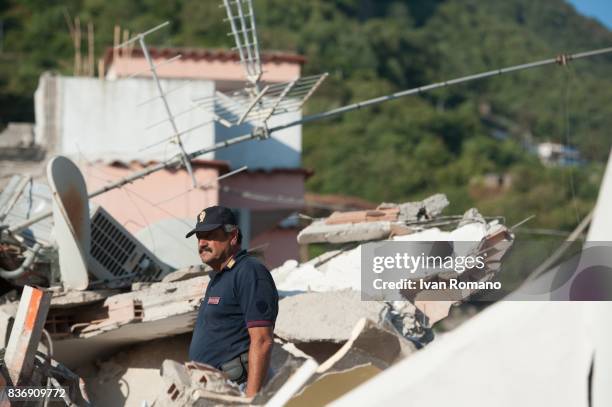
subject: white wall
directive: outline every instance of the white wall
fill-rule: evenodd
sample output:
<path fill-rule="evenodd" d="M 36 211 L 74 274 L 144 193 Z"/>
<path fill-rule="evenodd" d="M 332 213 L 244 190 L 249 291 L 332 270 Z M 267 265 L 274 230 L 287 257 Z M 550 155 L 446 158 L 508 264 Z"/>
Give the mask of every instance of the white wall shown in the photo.
<path fill-rule="evenodd" d="M 53 77 L 44 74 L 40 79 L 35 99 L 36 121 L 36 139 L 44 144 L 46 138 L 57 137 L 57 148 L 54 152 L 74 157 L 80 160 L 160 160 L 169 158 L 178 152 L 177 145 L 166 143 L 144 150 L 143 148 L 173 135 L 171 125 L 167 122 L 147 130 L 148 126 L 168 118 L 160 98 L 138 107 L 143 101 L 158 97 L 158 92 L 154 81 L 147 78 L 109 80 L 81 77 Z M 198 158 L 228 160 L 234 169 L 246 164 L 251 169 L 293 168 L 301 166 L 301 125 L 272 134 L 271 138 L 262 142 L 257 140 L 245 142 L 204 155 Z M 197 108 L 175 119 L 180 132 L 206 122 L 210 123 L 181 137 L 187 153 L 210 146 L 214 143 L 251 132 L 251 126 L 247 125 L 230 129 L 211 122 L 211 115 Z M 204 80 L 185 81 L 187 80 L 162 80 L 162 88 L 169 90 L 185 86 L 167 96 L 171 110 L 175 116 L 193 107 L 192 99 L 213 95 L 215 82 Z M 269 127 L 301 118 L 300 111 L 272 118 L 269 122 Z M 46 92 L 45 87 L 53 78 L 57 81 L 56 92 Z M 50 126 L 45 121 L 50 112 L 55 114 L 58 119 L 56 123 Z M 55 99 L 55 104 L 48 102 Z M 51 111 L 55 107 L 56 113 Z"/>
<path fill-rule="evenodd" d="M 237 144 L 218 151 L 216 155 L 218 159 L 230 161 L 233 167 L 239 167 L 245 165 L 252 169 L 293 168 L 301 167 L 301 126 L 295 126 L 271 134 L 270 138 L 266 140 L 253 140 Z M 247 124 L 236 128 L 228 128 L 220 124 L 216 124 L 216 141 L 218 142 L 249 133 L 253 127 Z M 298 111 L 272 117 L 268 122 L 268 127 L 271 128 L 277 125 L 300 119 L 302 113 Z"/>
<path fill-rule="evenodd" d="M 60 86 L 61 112 L 61 122 L 59 150 L 64 154 L 76 156 L 83 155 L 87 160 L 104 159 L 167 159 L 179 151 L 174 144 L 164 143 L 141 152 L 142 148 L 173 135 L 170 123 L 166 122 L 148 130 L 145 127 L 168 118 L 160 98 L 140 106 L 142 102 L 156 97 L 158 93 L 154 80 L 137 78 L 107 81 L 94 78 L 62 77 Z M 184 85 L 181 89 L 168 95 L 168 102 L 174 115 L 193 107 L 192 99 L 213 94 L 214 84 L 209 81 L 194 81 L 185 86 L 186 80 L 162 80 L 163 90 L 171 90 Z M 199 109 L 195 109 L 176 118 L 178 130 L 183 131 L 204 122 L 210 123 L 182 137 L 187 152 L 212 144 L 214 125 L 210 122 L 211 116 Z M 211 154 L 199 158 L 213 158 Z"/>

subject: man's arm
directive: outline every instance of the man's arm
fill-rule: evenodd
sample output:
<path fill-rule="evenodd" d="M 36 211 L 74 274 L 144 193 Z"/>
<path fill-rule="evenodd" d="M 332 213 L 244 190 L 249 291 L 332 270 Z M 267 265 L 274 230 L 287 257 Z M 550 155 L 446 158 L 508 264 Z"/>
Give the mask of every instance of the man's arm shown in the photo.
<path fill-rule="evenodd" d="M 249 397 L 255 396 L 260 389 L 267 375 L 270 359 L 271 351 L 273 344 L 273 331 L 270 325 L 265 327 L 256 327 L 248 328 L 250 339 L 250 344 L 248 356 L 248 379 L 246 389 L 246 396 Z"/>

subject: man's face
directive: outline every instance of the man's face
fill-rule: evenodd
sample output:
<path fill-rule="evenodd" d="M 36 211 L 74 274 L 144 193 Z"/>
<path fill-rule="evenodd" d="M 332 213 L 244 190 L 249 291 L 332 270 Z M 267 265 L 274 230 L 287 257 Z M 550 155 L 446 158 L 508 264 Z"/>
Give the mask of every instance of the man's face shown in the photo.
<path fill-rule="evenodd" d="M 232 232 L 228 233 L 223 230 L 223 228 L 218 228 L 208 232 L 197 232 L 196 235 L 198 243 L 198 249 L 200 257 L 202 261 L 215 269 L 217 268 L 227 259 L 231 252 L 233 234 Z"/>

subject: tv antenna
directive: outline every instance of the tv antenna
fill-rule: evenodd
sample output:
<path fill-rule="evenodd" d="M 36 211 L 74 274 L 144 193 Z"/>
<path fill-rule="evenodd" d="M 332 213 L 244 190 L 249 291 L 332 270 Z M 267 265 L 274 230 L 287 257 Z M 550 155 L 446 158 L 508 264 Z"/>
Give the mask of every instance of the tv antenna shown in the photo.
<path fill-rule="evenodd" d="M 132 38 L 118 45 L 116 48 L 120 49 L 130 45 L 135 42 L 138 42 L 149 67 L 147 70 L 133 74 L 130 77 L 136 76 L 145 72 L 150 72 L 156 85 L 158 92 L 158 96 L 162 101 L 167 117 L 166 121 L 170 123 L 173 132 L 172 141 L 179 147 L 181 162 L 185 167 L 192 181 L 192 187 L 196 188 L 197 184 L 190 160 L 184 148 L 181 137 L 186 132 L 180 132 L 175 121 L 176 116 L 172 112 L 166 96 L 173 90 L 165 92 L 161 84 L 157 71 L 158 67 L 174 62 L 182 57 L 180 54 L 157 65 L 154 62 L 147 47 L 145 40 L 146 36 L 155 32 L 169 25 L 167 21 L 147 31 L 137 34 Z M 157 99 L 151 99 L 143 103 L 147 103 Z"/>
<path fill-rule="evenodd" d="M 233 50 L 238 52 L 240 63 L 244 69 L 247 82 L 246 87 L 229 95 L 217 90 L 213 96 L 195 99 L 197 106 L 211 113 L 216 121 L 227 127 L 237 126 L 247 122 L 254 123 L 256 127 L 267 129 L 267 122 L 272 116 L 301 110 L 303 106 L 319 87 L 327 77 L 328 73 L 298 78 L 289 82 L 270 84 L 263 82 L 262 58 L 260 52 L 252 0 L 223 0 L 223 4 L 231 30 L 228 35 L 234 38 L 235 46 Z"/>

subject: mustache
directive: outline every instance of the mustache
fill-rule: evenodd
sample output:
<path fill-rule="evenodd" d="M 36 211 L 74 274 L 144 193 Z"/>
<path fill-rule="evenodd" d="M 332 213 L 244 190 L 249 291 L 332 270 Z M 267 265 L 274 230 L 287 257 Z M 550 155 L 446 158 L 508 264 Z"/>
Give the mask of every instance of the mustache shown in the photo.
<path fill-rule="evenodd" d="M 199 252 L 200 254 L 204 252 L 212 252 L 212 250 L 210 248 L 206 247 L 199 247 Z"/>

